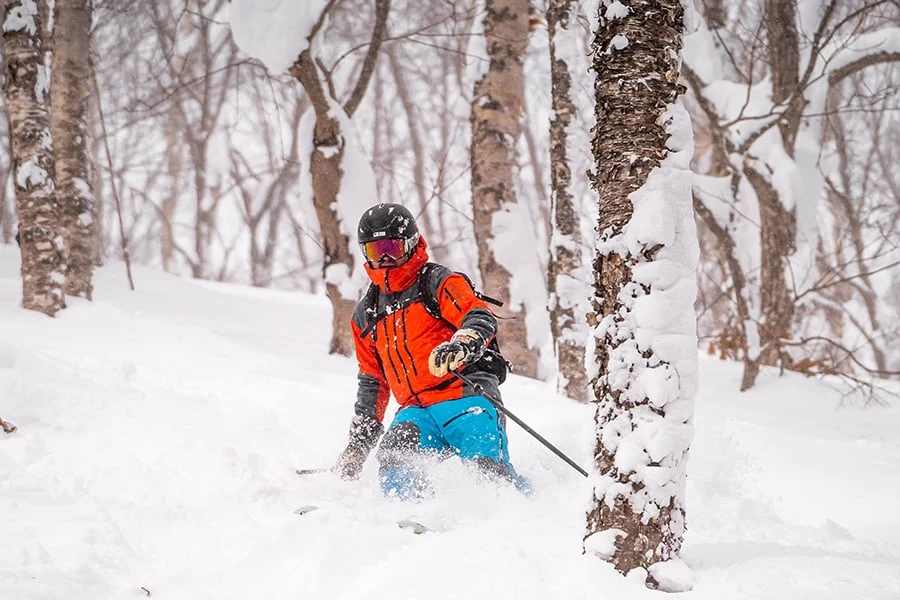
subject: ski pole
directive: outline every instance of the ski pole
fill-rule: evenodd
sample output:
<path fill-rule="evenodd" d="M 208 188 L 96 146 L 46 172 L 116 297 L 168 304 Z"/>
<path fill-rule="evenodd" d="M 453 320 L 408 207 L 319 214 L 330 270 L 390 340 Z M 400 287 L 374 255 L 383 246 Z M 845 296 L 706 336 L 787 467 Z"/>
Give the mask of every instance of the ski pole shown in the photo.
<path fill-rule="evenodd" d="M 564 453 L 538 433 L 505 407 L 501 402 L 487 394 L 481 385 L 464 376 L 457 371 L 449 371 L 463 382 L 473 388 L 476 392 L 484 397 L 500 412 L 511 419 L 539 441 L 550 450 L 585 477 L 589 477 L 588 473 Z"/>

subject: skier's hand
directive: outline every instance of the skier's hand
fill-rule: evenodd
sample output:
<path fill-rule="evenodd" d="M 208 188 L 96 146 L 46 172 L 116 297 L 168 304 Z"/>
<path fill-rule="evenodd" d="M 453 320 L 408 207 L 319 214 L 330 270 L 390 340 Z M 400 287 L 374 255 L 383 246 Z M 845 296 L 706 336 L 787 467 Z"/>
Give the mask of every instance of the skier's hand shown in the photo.
<path fill-rule="evenodd" d="M 349 433 L 349 438 L 347 446 L 341 454 L 334 471 L 343 479 L 355 479 L 359 477 L 366 459 L 383 432 L 383 426 L 379 421 L 372 417 L 357 414 L 352 421 Z"/>
<path fill-rule="evenodd" d="M 429 357 L 429 372 L 436 377 L 443 377 L 450 371 L 454 371 L 460 367 L 476 360 L 481 356 L 485 348 L 484 341 L 478 333 L 469 329 L 461 329 L 456 331 L 450 340 L 439 345 L 432 351 Z"/>

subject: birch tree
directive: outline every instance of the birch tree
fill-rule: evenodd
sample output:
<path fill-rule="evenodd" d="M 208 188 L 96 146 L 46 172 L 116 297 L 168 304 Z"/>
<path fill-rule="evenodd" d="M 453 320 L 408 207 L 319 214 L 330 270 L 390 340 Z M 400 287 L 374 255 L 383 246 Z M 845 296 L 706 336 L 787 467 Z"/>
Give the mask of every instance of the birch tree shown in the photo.
<path fill-rule="evenodd" d="M 23 287 L 22 307 L 52 316 L 65 306 L 64 290 L 66 269 L 64 261 L 59 208 L 55 195 L 55 170 L 50 122 L 50 84 L 46 53 L 45 26 L 49 17 L 47 4 L 33 0 L 5 0 L 3 7 L 3 44 L 6 105 L 10 126 L 10 141 L 14 186 L 19 224 L 18 237 L 21 254 L 21 272 Z"/>
<path fill-rule="evenodd" d="M 507 357 L 514 365 L 518 373 L 532 377 L 537 375 L 538 354 L 535 348 L 530 347 L 526 323 L 527 309 L 521 289 L 514 289 L 512 268 L 522 250 L 513 241 L 528 230 L 529 219 L 525 217 L 515 192 L 516 145 L 520 135 L 524 96 L 523 62 L 529 39 L 529 4 L 527 0 L 486 0 L 483 24 L 489 62 L 488 69 L 475 84 L 472 102 L 471 123 L 472 127 L 471 174 L 473 214 L 482 284 L 485 291 L 505 303 L 505 312 L 512 318 L 501 320 L 498 334 Z"/>
<path fill-rule="evenodd" d="M 90 93 L 90 40 L 92 13 L 92 0 L 55 0 L 53 38 L 53 65 L 51 79 L 52 104 L 51 119 L 55 155 L 56 193 L 65 245 L 66 279 L 65 291 L 67 295 L 91 299 L 93 289 L 92 278 L 97 246 L 92 209 L 93 194 L 88 139 L 88 104 Z"/>
<path fill-rule="evenodd" d="M 692 408 L 697 382 L 696 331 L 693 303 L 696 293 L 695 269 L 699 254 L 691 204 L 690 161 L 693 149 L 689 118 L 678 97 L 685 89 L 678 84 L 685 15 L 681 0 L 604 1 L 593 46 L 593 68 L 595 72 L 596 124 L 592 146 L 595 159 L 593 182 L 600 195 L 599 234 L 594 262 L 595 373 L 591 381 L 596 399 L 596 447 L 594 459 L 593 495 L 587 517 L 584 551 L 605 559 L 623 574 L 638 571 L 649 586 L 677 592 L 692 587 L 692 576 L 678 557 L 685 529 L 685 464 L 692 435 Z"/>
<path fill-rule="evenodd" d="M 584 309 L 577 304 L 577 298 L 587 297 L 588 288 L 581 256 L 581 239 L 579 210 L 571 191 L 572 176 L 570 151 L 571 128 L 577 112 L 572 93 L 572 79 L 567 58 L 573 54 L 572 32 L 568 30 L 575 6 L 574 0 L 551 0 L 547 9 L 553 116 L 550 125 L 550 170 L 551 238 L 549 260 L 549 302 L 550 320 L 557 360 L 559 391 L 574 399 L 583 400 L 587 398 L 588 386 L 585 365 L 585 348 L 587 333 Z"/>

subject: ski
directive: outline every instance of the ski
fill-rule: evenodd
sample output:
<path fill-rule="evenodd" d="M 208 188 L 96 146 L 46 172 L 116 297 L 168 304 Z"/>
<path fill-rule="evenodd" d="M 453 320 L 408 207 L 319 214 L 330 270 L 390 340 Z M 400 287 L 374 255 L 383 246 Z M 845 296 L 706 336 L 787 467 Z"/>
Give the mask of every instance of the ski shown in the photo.
<path fill-rule="evenodd" d="M 293 514 L 300 515 L 305 515 L 309 513 L 319 509 L 318 505 L 306 505 L 295 510 Z"/>
<path fill-rule="evenodd" d="M 410 519 L 403 519 L 398 521 L 397 522 L 397 526 L 401 529 L 409 531 L 415 535 L 421 535 L 427 533 L 432 533 L 436 531 L 418 521 Z M 293 514 L 301 516 L 311 513 L 320 509 L 319 505 L 305 505 L 293 511 Z"/>
<path fill-rule="evenodd" d="M 397 522 L 398 527 L 402 529 L 411 531 L 414 535 L 419 535 L 435 531 L 430 528 L 417 521 L 409 519 L 405 519 Z"/>
<path fill-rule="evenodd" d="M 295 474 L 302 476 L 306 476 L 310 475 L 319 474 L 333 473 L 333 470 L 330 468 L 311 468 L 307 469 L 295 469 Z"/>

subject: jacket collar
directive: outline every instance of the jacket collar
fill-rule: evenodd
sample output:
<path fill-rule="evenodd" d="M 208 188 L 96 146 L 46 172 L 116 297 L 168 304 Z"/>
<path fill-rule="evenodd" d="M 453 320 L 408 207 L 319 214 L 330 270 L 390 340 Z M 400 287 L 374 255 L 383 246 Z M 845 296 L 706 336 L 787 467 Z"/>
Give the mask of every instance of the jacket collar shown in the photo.
<path fill-rule="evenodd" d="M 428 261 L 427 244 L 421 235 L 413 253 L 409 260 L 401 266 L 382 269 L 372 268 L 366 260 L 364 266 L 366 272 L 373 283 L 385 293 L 395 293 L 409 288 L 416 280 L 421 269 Z"/>

